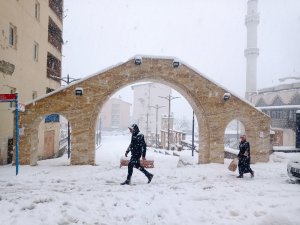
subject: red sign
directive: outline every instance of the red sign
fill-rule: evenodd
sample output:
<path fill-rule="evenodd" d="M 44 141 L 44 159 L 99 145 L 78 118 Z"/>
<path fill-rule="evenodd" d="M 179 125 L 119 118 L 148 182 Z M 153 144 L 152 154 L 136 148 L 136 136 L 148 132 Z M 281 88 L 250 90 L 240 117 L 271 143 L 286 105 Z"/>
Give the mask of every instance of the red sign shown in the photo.
<path fill-rule="evenodd" d="M 0 94 L 0 100 L 15 100 L 16 98 L 16 94 Z"/>

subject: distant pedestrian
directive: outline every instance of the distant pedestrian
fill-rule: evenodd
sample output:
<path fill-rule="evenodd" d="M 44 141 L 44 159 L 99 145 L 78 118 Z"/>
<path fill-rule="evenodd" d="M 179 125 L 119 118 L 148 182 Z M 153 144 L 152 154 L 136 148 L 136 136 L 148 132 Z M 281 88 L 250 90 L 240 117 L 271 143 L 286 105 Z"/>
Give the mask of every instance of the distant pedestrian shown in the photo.
<path fill-rule="evenodd" d="M 251 156 L 250 155 L 250 144 L 246 139 L 246 135 L 241 135 L 240 138 L 239 150 L 238 157 L 239 161 L 238 164 L 239 172 L 239 176 L 236 177 L 239 178 L 243 178 L 243 174 L 246 173 L 250 173 L 252 179 L 254 176 L 254 172 L 250 167 Z"/>
<path fill-rule="evenodd" d="M 146 143 L 144 139 L 144 136 L 140 131 L 137 125 L 135 124 L 134 124 L 130 127 L 128 127 L 131 133 L 132 133 L 131 142 L 128 148 L 125 153 L 126 158 L 129 152 L 131 152 L 131 157 L 128 166 L 128 172 L 127 179 L 120 185 L 129 185 L 131 180 L 131 177 L 133 173 L 133 167 L 134 167 L 140 170 L 148 179 L 148 183 L 150 183 L 153 177 L 153 174 L 149 173 L 145 168 L 140 165 L 140 159 L 142 156 L 142 160 L 146 160 Z"/>

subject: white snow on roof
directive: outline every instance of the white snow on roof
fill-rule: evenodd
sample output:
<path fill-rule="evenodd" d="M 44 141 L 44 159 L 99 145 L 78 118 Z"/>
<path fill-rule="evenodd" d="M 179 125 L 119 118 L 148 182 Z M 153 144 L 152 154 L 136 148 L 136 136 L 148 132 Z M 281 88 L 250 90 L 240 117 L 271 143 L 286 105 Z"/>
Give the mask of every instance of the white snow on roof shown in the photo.
<path fill-rule="evenodd" d="M 258 107 L 256 108 L 263 109 L 284 109 L 295 108 L 299 108 L 300 110 L 300 105 L 283 105 L 279 106 L 268 106 Z"/>

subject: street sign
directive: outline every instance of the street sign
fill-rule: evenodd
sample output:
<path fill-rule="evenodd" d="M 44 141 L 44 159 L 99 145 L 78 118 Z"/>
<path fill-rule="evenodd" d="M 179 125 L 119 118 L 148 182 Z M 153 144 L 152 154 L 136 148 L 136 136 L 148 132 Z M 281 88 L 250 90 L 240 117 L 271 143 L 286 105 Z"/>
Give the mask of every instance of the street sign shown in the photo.
<path fill-rule="evenodd" d="M 16 94 L 0 94 L 0 102 L 1 100 L 6 101 L 12 101 L 16 100 Z"/>
<path fill-rule="evenodd" d="M 16 170 L 16 175 L 18 175 L 19 162 L 18 157 L 18 145 L 19 135 L 18 118 L 19 105 L 18 102 L 18 94 L 16 93 L 14 94 L 0 94 L 0 102 L 14 102 L 16 103 L 15 114 L 15 130 L 16 134 L 15 141 L 16 145 L 15 148 L 15 152 Z"/>

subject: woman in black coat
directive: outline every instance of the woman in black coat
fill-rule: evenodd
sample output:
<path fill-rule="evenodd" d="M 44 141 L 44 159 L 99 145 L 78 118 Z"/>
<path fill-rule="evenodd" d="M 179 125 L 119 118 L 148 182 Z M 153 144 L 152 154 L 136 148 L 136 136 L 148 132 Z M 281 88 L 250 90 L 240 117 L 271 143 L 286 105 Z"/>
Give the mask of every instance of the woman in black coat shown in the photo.
<path fill-rule="evenodd" d="M 126 158 L 129 152 L 131 152 L 131 158 L 128 165 L 128 172 L 127 179 L 120 185 L 130 184 L 131 177 L 133 173 L 133 167 L 137 168 L 138 169 L 145 174 L 145 175 L 148 179 L 148 183 L 150 183 L 153 177 L 153 174 L 149 173 L 145 168 L 140 165 L 140 159 L 142 156 L 142 160 L 146 160 L 146 143 L 144 139 L 144 136 L 140 131 L 137 125 L 133 124 L 129 129 L 132 134 L 131 141 L 131 142 L 128 148 L 125 153 Z"/>
<path fill-rule="evenodd" d="M 243 174 L 246 173 L 251 173 L 251 178 L 255 177 L 254 176 L 254 172 L 250 167 L 250 159 L 251 161 L 250 154 L 250 145 L 248 141 L 247 143 L 246 136 L 247 135 L 241 135 L 240 139 L 241 139 L 239 146 L 240 152 L 239 150 L 238 157 L 239 161 L 238 164 L 239 172 L 239 176 L 236 177 L 239 178 L 243 178 Z"/>

